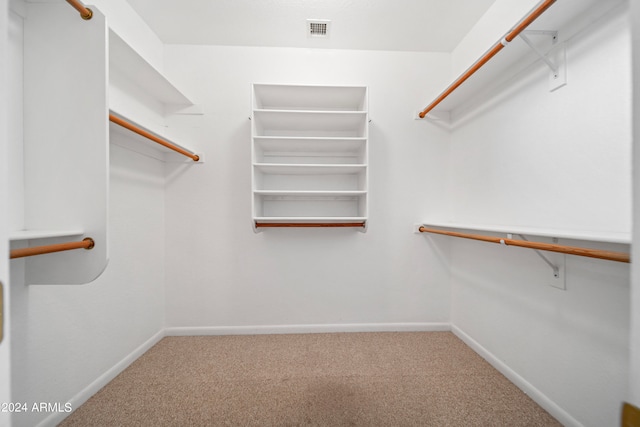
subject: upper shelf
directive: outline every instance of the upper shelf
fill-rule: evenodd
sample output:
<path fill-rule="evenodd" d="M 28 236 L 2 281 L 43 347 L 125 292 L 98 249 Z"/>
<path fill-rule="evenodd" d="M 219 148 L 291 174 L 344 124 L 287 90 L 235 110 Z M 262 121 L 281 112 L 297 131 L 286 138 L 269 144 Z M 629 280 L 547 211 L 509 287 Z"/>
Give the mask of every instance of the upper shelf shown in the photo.
<path fill-rule="evenodd" d="M 431 113 L 450 112 L 477 96 L 488 92 L 521 70 L 529 66 L 540 59 L 526 43 L 519 37 L 515 37 L 504 49 L 493 56 L 485 63 L 477 68 L 486 56 L 491 54 L 494 49 L 499 50 L 503 39 L 499 40 L 468 69 L 458 77 L 429 103 L 427 108 L 452 89 L 454 90 L 432 108 Z M 543 37 L 530 35 L 529 38 L 537 49 L 545 53 L 552 51 L 555 47 L 568 40 L 610 11 L 625 1 L 623 0 L 600 1 L 596 0 L 557 0 L 549 8 L 526 27 L 525 31 L 558 31 L 557 37 L 553 44 L 550 36 Z M 513 26 L 514 30 L 527 18 L 525 16 L 522 21 Z M 467 78 L 463 79 L 469 72 L 473 72 Z M 542 1 L 536 8 L 544 3 Z"/>
<path fill-rule="evenodd" d="M 362 137 L 366 136 L 367 113 L 360 111 L 325 111 L 309 110 L 305 111 L 299 110 L 271 110 L 262 109 L 254 110 L 255 126 L 255 136 L 304 137 L 308 136 L 341 138 L 350 137 Z"/>
<path fill-rule="evenodd" d="M 546 228 L 525 227 L 519 226 L 501 226 L 466 223 L 437 222 L 425 222 L 416 226 L 416 232 L 419 225 L 425 225 L 437 227 L 466 230 L 485 231 L 508 234 L 518 234 L 535 236 L 599 242 L 615 243 L 624 244 L 631 244 L 631 232 L 608 232 L 573 230 L 565 230 Z"/>
<path fill-rule="evenodd" d="M 282 85 L 264 84 L 254 84 L 254 102 L 253 109 L 274 110 L 314 110 L 325 111 L 329 110 L 340 111 L 367 111 L 366 87 L 343 87 Z"/>
<path fill-rule="evenodd" d="M 134 49 L 112 30 L 109 30 L 109 56 L 110 74 L 122 74 L 145 92 L 151 95 L 163 104 L 185 105 L 186 106 L 195 104 L 181 90 L 157 69 L 136 52 Z"/>

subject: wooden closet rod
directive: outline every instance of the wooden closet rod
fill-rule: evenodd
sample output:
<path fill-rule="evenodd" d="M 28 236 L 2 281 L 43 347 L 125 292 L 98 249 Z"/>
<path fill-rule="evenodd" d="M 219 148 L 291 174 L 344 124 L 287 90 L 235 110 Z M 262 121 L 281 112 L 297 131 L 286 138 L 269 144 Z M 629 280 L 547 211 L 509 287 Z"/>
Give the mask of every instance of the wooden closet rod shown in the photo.
<path fill-rule="evenodd" d="M 67 2 L 79 12 L 82 19 L 89 20 L 91 19 L 93 14 L 92 10 L 88 8 L 78 0 L 66 0 Z"/>
<path fill-rule="evenodd" d="M 270 227 L 275 228 L 298 227 L 304 227 L 308 228 L 319 227 L 364 227 L 364 222 L 350 223 L 263 223 L 257 222 L 255 227 Z"/>
<path fill-rule="evenodd" d="M 446 98 L 471 76 L 483 66 L 510 42 L 516 37 L 552 5 L 557 0 L 545 0 L 532 12 L 526 17 L 500 41 L 495 44 L 486 54 L 477 61 L 461 76 L 453 83 L 435 100 L 419 113 L 419 117 L 423 118 L 434 108 Z"/>
<path fill-rule="evenodd" d="M 447 231 L 429 228 L 422 226 L 418 230 L 421 232 L 438 234 L 487 242 L 547 251 L 569 254 L 574 255 L 628 263 L 630 262 L 630 255 L 625 253 L 584 248 L 554 244 L 527 241 L 504 238 Z"/>
<path fill-rule="evenodd" d="M 153 141 L 163 146 L 179 153 L 185 156 L 190 158 L 194 161 L 199 161 L 200 157 L 185 150 L 146 131 L 110 113 L 109 118 L 110 121 L 119 125 L 127 129 Z"/>
<path fill-rule="evenodd" d="M 83 248 L 89 250 L 95 246 L 95 241 L 91 238 L 86 238 L 81 241 L 71 242 L 66 243 L 24 248 L 12 250 L 10 253 L 10 258 L 12 259 L 24 257 L 58 252 Z"/>

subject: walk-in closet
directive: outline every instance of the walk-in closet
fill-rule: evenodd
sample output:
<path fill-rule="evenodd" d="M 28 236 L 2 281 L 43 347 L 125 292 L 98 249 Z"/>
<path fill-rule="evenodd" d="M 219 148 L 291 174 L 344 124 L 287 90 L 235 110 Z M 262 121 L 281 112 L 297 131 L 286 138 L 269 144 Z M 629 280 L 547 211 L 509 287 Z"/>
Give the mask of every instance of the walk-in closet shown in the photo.
<path fill-rule="evenodd" d="M 0 0 L 0 423 L 0 427 L 161 426 L 640 426 L 640 279 L 637 222 L 640 218 L 640 155 L 635 143 L 640 133 L 640 4 L 632 0 L 319 0 L 294 2 L 287 0 Z"/>

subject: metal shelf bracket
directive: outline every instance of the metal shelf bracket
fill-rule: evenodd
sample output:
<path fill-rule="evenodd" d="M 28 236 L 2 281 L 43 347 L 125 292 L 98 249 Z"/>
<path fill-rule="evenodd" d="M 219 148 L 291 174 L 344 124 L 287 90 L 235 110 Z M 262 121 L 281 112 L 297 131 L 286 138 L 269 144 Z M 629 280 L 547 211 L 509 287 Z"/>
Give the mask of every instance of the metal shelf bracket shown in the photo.
<path fill-rule="evenodd" d="M 564 271 L 564 265 L 560 266 L 555 265 L 547 256 L 537 249 L 532 249 L 552 270 L 554 279 L 550 285 L 559 289 L 566 290 L 566 287 Z M 528 239 L 523 234 L 518 234 L 521 240 L 528 241 Z M 552 242 L 557 243 L 558 239 L 554 238 Z M 511 238 L 512 234 L 507 234 L 508 238 Z"/>
<path fill-rule="evenodd" d="M 526 30 L 518 35 L 540 58 L 550 68 L 549 85 L 549 90 L 553 91 L 567 84 L 566 83 L 566 50 L 564 45 L 558 48 L 553 50 L 551 54 L 545 54 L 537 47 L 535 45 L 528 36 L 550 36 L 552 45 L 556 45 L 558 38 L 558 31 L 536 30 Z M 554 58 L 549 58 L 552 54 Z"/>

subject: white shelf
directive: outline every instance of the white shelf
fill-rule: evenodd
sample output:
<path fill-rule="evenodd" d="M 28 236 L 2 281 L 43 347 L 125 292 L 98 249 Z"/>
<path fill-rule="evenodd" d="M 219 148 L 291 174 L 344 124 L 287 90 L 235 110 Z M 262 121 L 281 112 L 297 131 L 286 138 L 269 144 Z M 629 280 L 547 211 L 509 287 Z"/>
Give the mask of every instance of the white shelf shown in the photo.
<path fill-rule="evenodd" d="M 294 175 L 330 175 L 353 174 L 363 173 L 367 167 L 366 165 L 338 164 L 283 164 L 261 163 L 255 163 L 254 168 L 258 171 L 268 174 L 272 174 L 285 175 L 289 174 Z"/>
<path fill-rule="evenodd" d="M 279 136 L 254 136 L 254 140 L 259 141 L 268 142 L 272 141 L 285 143 L 289 140 L 289 143 L 294 142 L 302 142 L 306 141 L 311 142 L 317 141 L 322 143 L 326 142 L 328 143 L 332 141 L 343 142 L 355 142 L 357 143 L 366 142 L 367 138 L 363 137 L 301 137 Z"/>
<path fill-rule="evenodd" d="M 425 222 L 420 224 L 421 225 L 453 229 L 483 231 L 507 234 L 509 233 L 544 237 L 559 238 L 597 242 L 601 242 L 625 244 L 631 244 L 631 233 L 621 232 L 600 232 L 577 230 L 566 230 L 543 228 L 515 226 L 506 226 L 486 225 L 466 223 L 434 222 Z"/>
<path fill-rule="evenodd" d="M 293 160 L 286 159 L 301 158 L 300 162 L 307 158 L 313 158 L 313 163 L 363 163 L 366 146 L 366 138 L 359 137 L 347 138 L 330 138 L 309 137 L 305 138 L 287 137 L 262 137 L 254 137 L 255 151 L 256 158 L 253 160 L 258 163 L 293 163 Z M 325 160 L 318 159 L 321 157 L 325 158 Z"/>
<path fill-rule="evenodd" d="M 309 198 L 323 197 L 352 198 L 366 195 L 367 191 L 300 191 L 292 190 L 288 191 L 280 190 L 255 190 L 253 194 L 268 197 L 285 197 L 298 198 L 305 197 Z"/>
<path fill-rule="evenodd" d="M 9 240 L 14 241 L 18 241 L 36 239 L 41 239 L 61 237 L 66 237 L 79 236 L 84 234 L 84 231 L 80 229 L 71 229 L 69 230 L 22 230 L 14 231 L 9 233 Z"/>
<path fill-rule="evenodd" d="M 255 232 L 260 231 L 255 224 L 259 222 L 274 222 L 283 224 L 314 223 L 364 223 L 360 230 L 365 232 L 368 207 L 368 132 L 367 87 L 357 87 L 275 85 L 253 84 L 252 117 L 252 208 Z"/>
<path fill-rule="evenodd" d="M 301 110 L 330 110 L 353 111 L 366 111 L 366 87 L 328 86 L 310 86 L 290 85 L 254 84 L 254 109 Z"/>
<path fill-rule="evenodd" d="M 438 113 L 448 113 L 462 106 L 478 96 L 490 97 L 495 88 L 520 71 L 541 60 L 520 37 L 517 37 L 432 110 L 435 118 Z M 553 45 L 549 36 L 529 36 L 540 51 L 547 52 L 558 47 L 612 9 L 623 2 L 623 0 L 600 1 L 596 0 L 562 0 L 556 2 L 526 29 L 531 30 L 558 31 L 558 41 Z M 438 94 L 432 94 L 437 98 Z"/>
<path fill-rule="evenodd" d="M 367 112 L 335 111 L 309 111 L 287 110 L 253 110 L 255 136 L 315 137 L 366 137 Z"/>
<path fill-rule="evenodd" d="M 142 57 L 128 44 L 117 34 L 113 30 L 109 30 L 109 62 L 110 74 L 122 74 L 137 86 L 142 89 L 163 104 L 193 105 L 193 102 L 172 82 L 160 71 Z"/>
<path fill-rule="evenodd" d="M 340 223 L 363 222 L 367 222 L 367 217 L 353 217 L 349 216 L 339 217 L 329 217 L 331 216 L 323 217 L 315 216 L 303 217 L 299 216 L 277 217 L 253 217 L 254 221 L 268 223 L 310 223 L 314 222 L 323 223 Z"/>

